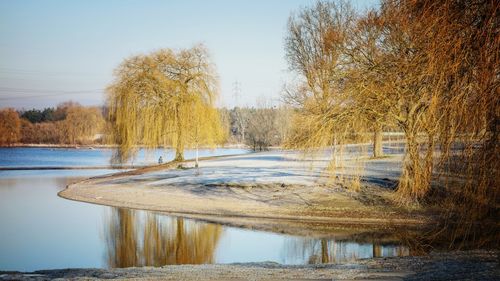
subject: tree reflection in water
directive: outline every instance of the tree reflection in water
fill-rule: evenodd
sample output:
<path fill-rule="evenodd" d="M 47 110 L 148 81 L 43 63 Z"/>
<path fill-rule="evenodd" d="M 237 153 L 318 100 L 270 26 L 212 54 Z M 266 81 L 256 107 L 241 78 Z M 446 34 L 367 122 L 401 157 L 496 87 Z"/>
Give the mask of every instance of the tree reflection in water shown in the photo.
<path fill-rule="evenodd" d="M 222 233 L 222 227 L 218 225 L 188 221 L 181 218 L 169 217 L 151 213 L 119 208 L 112 208 L 105 224 L 105 228 L 108 267 L 155 266 L 160 266 L 170 264 L 192 264 L 213 263 L 215 250 Z"/>
<path fill-rule="evenodd" d="M 406 246 L 389 244 L 365 243 L 358 243 L 350 241 L 341 240 L 315 239 L 300 238 L 300 239 L 295 238 L 288 241 L 286 245 L 286 252 L 285 256 L 289 258 L 298 258 L 310 264 L 329 263 L 338 263 L 351 261 L 357 259 L 377 257 L 404 256 L 409 256 L 409 250 Z"/>

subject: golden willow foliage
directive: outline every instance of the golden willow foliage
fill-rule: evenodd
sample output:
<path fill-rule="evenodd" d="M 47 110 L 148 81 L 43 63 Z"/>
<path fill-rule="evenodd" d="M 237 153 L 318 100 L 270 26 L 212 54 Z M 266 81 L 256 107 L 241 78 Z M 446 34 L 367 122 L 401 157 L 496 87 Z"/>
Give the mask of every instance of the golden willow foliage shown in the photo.
<path fill-rule="evenodd" d="M 183 152 L 186 147 L 197 147 L 201 145 L 214 145 L 223 141 L 224 136 L 219 114 L 214 105 L 218 92 L 217 78 L 214 67 L 210 60 L 207 50 L 201 44 L 191 48 L 177 51 L 169 49 L 162 49 L 146 55 L 138 55 L 127 59 L 115 70 L 115 80 L 108 88 L 108 98 L 109 116 L 112 124 L 114 140 L 119 145 L 117 160 L 123 161 L 133 156 L 137 150 L 137 145 L 143 145 L 149 148 L 155 148 L 159 146 L 173 146 L 176 150 L 175 160 L 183 160 Z"/>
<path fill-rule="evenodd" d="M 220 111 L 213 107 L 208 107 L 204 104 L 199 102 L 192 105 L 190 114 L 188 116 L 189 120 L 186 124 L 187 131 L 189 132 L 187 135 L 188 139 L 187 139 L 189 146 L 197 148 L 201 145 L 207 145 L 205 144 L 213 145 L 222 143 L 228 137 L 227 120 L 225 120 Z"/>

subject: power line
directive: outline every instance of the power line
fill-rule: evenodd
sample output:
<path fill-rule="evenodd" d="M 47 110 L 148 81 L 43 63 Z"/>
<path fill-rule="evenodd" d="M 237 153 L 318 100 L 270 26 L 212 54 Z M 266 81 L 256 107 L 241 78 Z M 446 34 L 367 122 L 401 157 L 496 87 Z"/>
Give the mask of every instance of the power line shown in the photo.
<path fill-rule="evenodd" d="M 63 94 L 47 94 L 45 95 L 35 95 L 19 97 L 14 97 L 0 98 L 0 100 L 11 100 L 20 99 L 35 98 L 44 97 L 59 96 Z"/>
<path fill-rule="evenodd" d="M 0 94 L 35 94 L 33 95 L 27 95 L 7 97 L 0 97 L 0 100 L 8 100 L 23 99 L 45 97 L 80 94 L 103 93 L 104 89 L 78 90 L 71 91 L 63 90 L 36 89 L 24 88 L 20 88 L 0 87 Z"/>
<path fill-rule="evenodd" d="M 0 67 L 0 74 L 2 73 L 6 74 L 23 75 L 47 75 L 54 76 L 52 75 L 68 76 L 72 75 L 85 76 L 98 76 L 107 75 L 104 73 L 98 73 L 82 72 L 60 71 L 51 71 L 27 69 L 20 69 L 14 68 Z"/>
<path fill-rule="evenodd" d="M 0 92 L 11 93 L 52 93 L 68 94 L 77 93 L 97 92 L 101 92 L 105 90 L 103 89 L 99 89 L 77 90 L 58 90 L 50 89 L 28 88 L 21 88 L 5 87 L 1 87 L 0 85 Z"/>

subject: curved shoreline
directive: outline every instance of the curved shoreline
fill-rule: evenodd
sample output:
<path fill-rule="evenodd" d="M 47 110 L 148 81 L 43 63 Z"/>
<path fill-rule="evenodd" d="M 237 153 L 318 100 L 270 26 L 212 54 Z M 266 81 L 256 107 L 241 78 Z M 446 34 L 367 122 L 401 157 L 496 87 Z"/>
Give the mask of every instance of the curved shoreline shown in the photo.
<path fill-rule="evenodd" d="M 421 211 L 411 212 L 388 204 L 391 191 L 368 183 L 360 193 L 353 193 L 331 184 L 321 171 L 321 164 L 310 170 L 310 165 L 294 152 L 279 152 L 275 151 L 243 155 L 215 157 L 201 160 L 201 169 L 188 168 L 194 165 L 192 161 L 182 162 L 187 169 L 174 169 L 178 163 L 174 163 L 142 169 L 101 177 L 92 178 L 70 185 L 58 194 L 61 197 L 72 200 L 104 205 L 152 211 L 228 225 L 283 233 L 314 236 L 328 236 L 334 229 L 369 230 L 385 231 L 401 228 L 419 229 L 430 223 L 430 218 Z M 377 161 L 391 161 L 384 158 Z"/>

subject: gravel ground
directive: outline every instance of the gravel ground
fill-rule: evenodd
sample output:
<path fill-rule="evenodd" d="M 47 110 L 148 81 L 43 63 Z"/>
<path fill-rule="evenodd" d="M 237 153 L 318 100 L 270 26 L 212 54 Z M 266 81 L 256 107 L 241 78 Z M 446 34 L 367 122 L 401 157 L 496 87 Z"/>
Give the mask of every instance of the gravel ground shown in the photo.
<path fill-rule="evenodd" d="M 432 253 L 426 256 L 391 258 L 382 258 L 362 260 L 352 263 L 339 265 L 329 264 L 320 265 L 288 266 L 272 263 L 221 264 L 207 265 L 173 265 L 155 268 L 151 267 L 115 269 L 75 269 L 45 270 L 28 273 L 0 272 L 0 280 L 20 280 L 24 281 L 47 280 L 102 280 L 106 279 L 119 280 L 255 280 L 500 280 L 499 251 L 494 251 L 477 250 L 471 251 L 440 253 Z"/>

